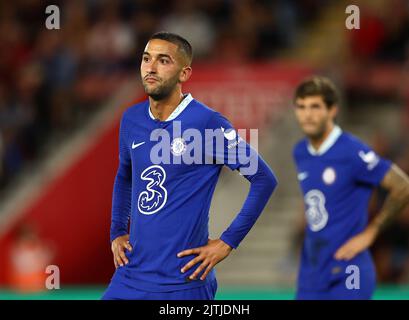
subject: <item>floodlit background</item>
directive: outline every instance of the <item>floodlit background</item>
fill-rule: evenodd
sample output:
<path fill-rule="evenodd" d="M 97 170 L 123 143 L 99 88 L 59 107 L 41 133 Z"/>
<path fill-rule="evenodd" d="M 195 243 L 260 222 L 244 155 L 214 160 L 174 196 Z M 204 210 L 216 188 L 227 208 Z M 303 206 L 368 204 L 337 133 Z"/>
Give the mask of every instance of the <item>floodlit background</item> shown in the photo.
<path fill-rule="evenodd" d="M 342 127 L 357 135 L 382 155 L 393 160 L 409 173 L 409 2 L 405 0 L 362 0 L 353 2 L 360 7 L 360 30 L 349 30 L 345 27 L 347 0 L 203 0 L 197 1 L 175 0 L 160 1 L 148 0 L 85 0 L 55 1 L 16 0 L 0 2 L 0 299 L 16 298 L 99 299 L 114 270 L 109 243 L 109 231 L 112 187 L 118 161 L 117 147 L 119 119 L 125 108 L 144 98 L 139 79 L 141 53 L 150 34 L 162 30 L 176 32 L 190 40 L 195 52 L 192 77 L 183 90 L 228 116 L 237 128 L 259 128 L 259 150 L 278 176 L 280 184 L 258 222 L 238 249 L 217 266 L 220 299 L 293 299 L 302 231 L 303 206 L 291 154 L 292 145 L 302 136 L 293 118 L 292 94 L 297 83 L 308 75 L 319 74 L 331 77 L 341 89 L 343 101 L 339 121 Z M 409 299 L 409 213 L 407 209 L 379 238 L 372 250 L 377 266 L 379 286 L 375 298 Z M 224 169 L 216 190 L 211 209 L 211 235 L 217 238 L 238 212 L 247 193 L 248 183 L 237 174 Z M 48 4 L 58 5 L 61 15 L 60 30 L 47 30 L 45 9 Z M 46 265 L 59 266 L 61 290 L 45 290 Z M 385 194 L 378 190 L 370 203 L 370 215 L 377 213 Z M 55 275 L 55 269 L 46 271 Z"/>

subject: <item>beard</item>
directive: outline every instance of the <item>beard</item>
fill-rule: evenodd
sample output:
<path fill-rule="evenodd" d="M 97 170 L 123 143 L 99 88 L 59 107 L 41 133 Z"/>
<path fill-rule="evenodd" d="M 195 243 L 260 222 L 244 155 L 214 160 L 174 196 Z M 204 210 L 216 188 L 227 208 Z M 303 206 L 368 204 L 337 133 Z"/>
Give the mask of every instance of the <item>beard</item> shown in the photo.
<path fill-rule="evenodd" d="M 179 81 L 178 79 L 180 75 L 176 74 L 175 76 L 164 81 L 160 78 L 156 78 L 158 79 L 158 84 L 157 86 L 153 88 L 148 85 L 144 82 L 143 81 L 143 86 L 146 94 L 154 100 L 157 101 L 162 100 L 167 97 L 172 93 Z"/>
<path fill-rule="evenodd" d="M 326 131 L 326 122 L 321 122 L 323 123 L 318 124 L 317 128 L 313 131 L 315 132 L 304 132 L 307 136 L 309 139 L 314 140 L 321 140 L 324 135 Z"/>

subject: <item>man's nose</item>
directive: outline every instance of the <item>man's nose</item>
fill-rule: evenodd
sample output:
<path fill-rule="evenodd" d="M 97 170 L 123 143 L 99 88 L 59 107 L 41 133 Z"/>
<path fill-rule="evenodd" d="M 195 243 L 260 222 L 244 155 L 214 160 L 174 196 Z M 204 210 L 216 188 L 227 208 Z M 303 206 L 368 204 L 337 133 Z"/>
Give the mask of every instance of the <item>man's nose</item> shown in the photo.
<path fill-rule="evenodd" d="M 157 72 L 157 63 L 154 61 L 150 61 L 152 62 L 147 65 L 147 70 L 146 68 L 147 73 L 152 74 L 156 74 Z"/>
<path fill-rule="evenodd" d="M 304 115 L 306 118 L 310 118 L 310 117 L 312 113 L 311 114 L 311 109 L 309 108 L 305 108 L 304 111 Z"/>

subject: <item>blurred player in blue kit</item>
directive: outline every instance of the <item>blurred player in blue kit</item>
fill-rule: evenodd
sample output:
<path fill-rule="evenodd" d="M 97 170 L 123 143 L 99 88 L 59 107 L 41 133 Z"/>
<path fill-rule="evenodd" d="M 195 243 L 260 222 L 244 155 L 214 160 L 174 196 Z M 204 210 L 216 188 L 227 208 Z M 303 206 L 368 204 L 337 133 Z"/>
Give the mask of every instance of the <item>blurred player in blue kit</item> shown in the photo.
<path fill-rule="evenodd" d="M 296 299 L 371 299 L 376 285 L 376 274 L 369 248 L 386 224 L 409 203 L 409 178 L 403 171 L 390 161 L 380 157 L 369 147 L 351 134 L 345 132 L 335 123 L 339 100 L 337 89 L 329 79 L 316 76 L 302 82 L 295 91 L 295 115 L 302 130 L 306 137 L 296 144 L 293 151 L 299 182 L 304 198 L 305 214 L 307 223 L 301 257 L 301 262 L 298 278 Z M 380 186 L 388 191 L 388 195 L 381 210 L 372 221 L 368 222 L 368 205 L 373 190 L 375 186 Z"/>
<path fill-rule="evenodd" d="M 154 34 L 146 45 L 142 58 L 140 71 L 144 89 L 149 99 L 126 109 L 121 120 L 119 138 L 119 165 L 114 185 L 110 239 L 116 270 L 102 299 L 153 299 L 157 300 L 214 299 L 217 288 L 214 266 L 228 256 L 232 250 L 238 246 L 254 224 L 261 213 L 277 184 L 274 174 L 261 157 L 243 140 L 225 117 L 194 99 L 191 94 L 182 94 L 182 84 L 191 77 L 192 48 L 188 41 L 176 34 L 162 32 Z M 240 172 L 250 183 L 250 190 L 241 210 L 231 224 L 218 239 L 209 240 L 208 221 L 212 196 L 223 165 Z M 188 153 L 193 142 L 206 148 L 196 163 L 186 163 L 180 159 Z M 159 144 L 166 147 L 161 153 L 167 153 L 172 161 L 157 162 L 153 157 Z M 206 134 L 209 129 L 215 133 L 214 139 L 209 139 Z M 200 136 L 197 142 L 197 134 L 184 134 L 192 130 Z M 247 162 L 239 160 L 250 154 Z M 221 147 L 215 142 L 218 138 L 222 142 Z M 256 169 L 245 173 L 251 167 Z"/>

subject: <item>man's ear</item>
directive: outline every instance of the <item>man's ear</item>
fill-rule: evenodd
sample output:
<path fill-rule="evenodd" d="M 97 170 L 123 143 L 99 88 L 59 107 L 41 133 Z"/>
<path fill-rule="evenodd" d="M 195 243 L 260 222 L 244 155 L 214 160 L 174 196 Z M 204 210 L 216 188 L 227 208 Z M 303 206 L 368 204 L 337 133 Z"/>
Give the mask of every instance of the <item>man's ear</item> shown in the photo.
<path fill-rule="evenodd" d="M 338 113 L 338 105 L 333 105 L 330 110 L 330 112 L 332 116 L 333 120 L 334 119 L 337 117 Z"/>
<path fill-rule="evenodd" d="M 184 67 L 181 72 L 179 77 L 179 81 L 182 83 L 188 81 L 192 73 L 192 69 L 189 65 L 189 67 Z"/>

